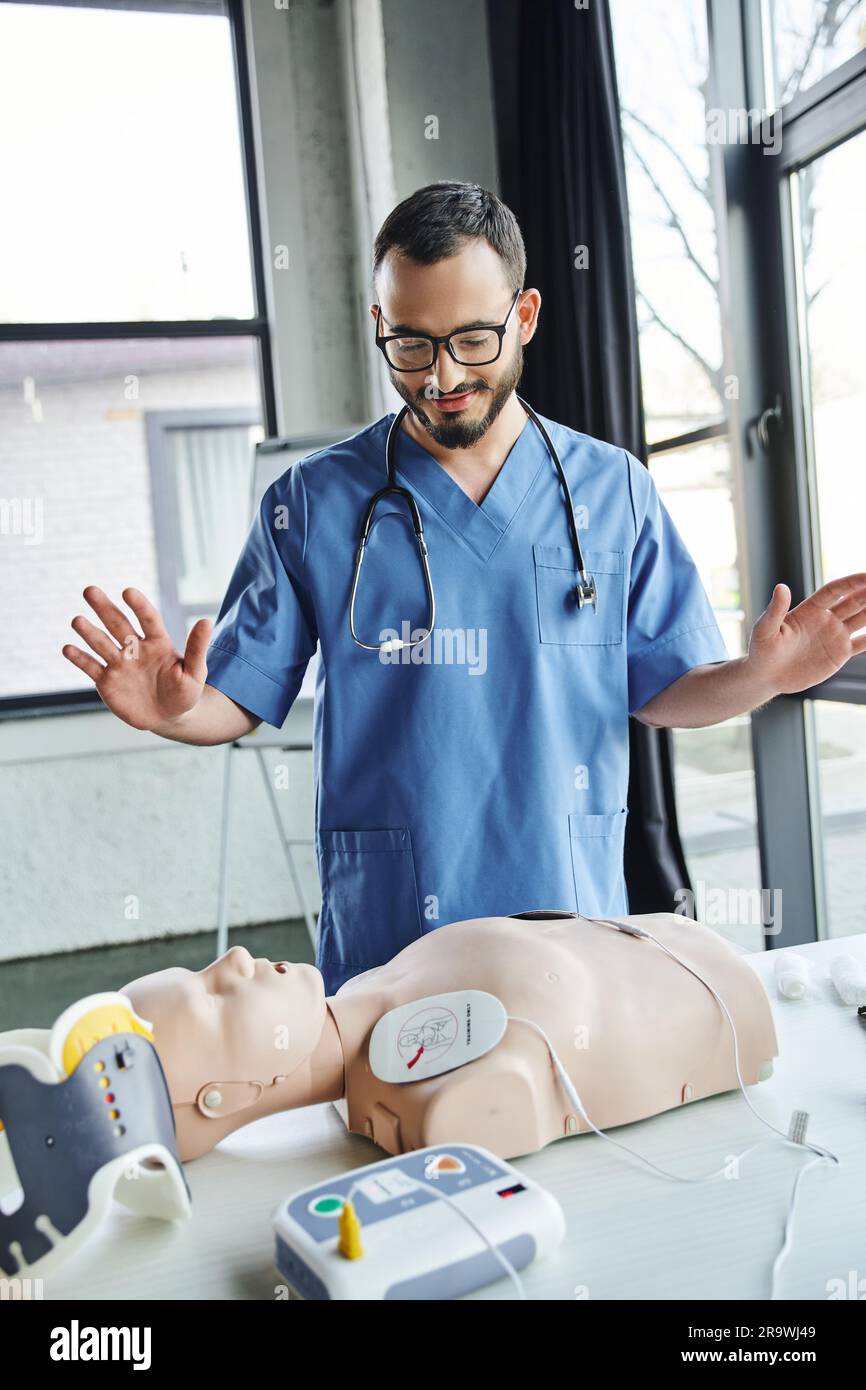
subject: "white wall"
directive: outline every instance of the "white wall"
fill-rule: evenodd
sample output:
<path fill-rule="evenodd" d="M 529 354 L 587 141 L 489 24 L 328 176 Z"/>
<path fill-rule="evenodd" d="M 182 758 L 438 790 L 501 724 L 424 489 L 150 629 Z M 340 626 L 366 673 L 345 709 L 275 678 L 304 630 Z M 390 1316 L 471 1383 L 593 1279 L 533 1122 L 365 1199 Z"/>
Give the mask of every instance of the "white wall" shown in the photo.
<path fill-rule="evenodd" d="M 3 855 L 0 864 L 0 959 L 215 929 L 223 777 L 226 748 L 188 748 L 127 728 L 108 713 L 96 713 L 0 724 L 0 794 L 4 811 Z M 301 916 L 253 753 L 234 754 L 229 921 L 235 925 Z M 283 821 L 290 836 L 311 837 L 313 810 L 309 756 L 268 750 L 265 755 L 272 773 Z M 319 908 L 313 848 L 299 847 L 295 852 L 314 910 Z M 300 727 L 309 719 L 296 705 L 295 718 Z"/>

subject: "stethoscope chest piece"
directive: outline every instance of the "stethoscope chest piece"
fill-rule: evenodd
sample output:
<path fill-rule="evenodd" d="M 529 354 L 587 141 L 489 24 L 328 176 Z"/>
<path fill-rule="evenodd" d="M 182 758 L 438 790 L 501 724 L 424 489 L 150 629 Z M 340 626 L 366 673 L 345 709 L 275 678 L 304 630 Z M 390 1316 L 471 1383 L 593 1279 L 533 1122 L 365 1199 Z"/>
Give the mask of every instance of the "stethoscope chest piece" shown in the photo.
<path fill-rule="evenodd" d="M 583 571 L 579 582 L 574 589 L 578 608 L 582 609 L 588 605 L 597 613 L 598 596 L 594 577 Z"/>

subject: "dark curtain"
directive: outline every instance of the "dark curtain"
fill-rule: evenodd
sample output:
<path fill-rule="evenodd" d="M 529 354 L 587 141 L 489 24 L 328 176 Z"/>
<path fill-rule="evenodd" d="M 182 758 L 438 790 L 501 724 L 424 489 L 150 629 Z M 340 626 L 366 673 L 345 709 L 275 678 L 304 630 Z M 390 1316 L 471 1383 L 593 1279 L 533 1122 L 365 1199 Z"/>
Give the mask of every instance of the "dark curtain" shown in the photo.
<path fill-rule="evenodd" d="M 572 0 L 487 0 L 501 196 L 518 218 L 527 246 L 527 285 L 539 288 L 543 299 L 543 327 L 528 351 L 520 391 L 543 415 L 624 448 L 645 461 L 635 301 L 624 168 L 608 0 L 591 0 L 587 9 L 577 9 Z M 674 911 L 676 890 L 691 887 L 676 823 L 670 733 L 629 720 L 630 774 L 624 868 L 631 912 Z M 588 269 L 575 269 L 575 248 L 588 247 Z"/>

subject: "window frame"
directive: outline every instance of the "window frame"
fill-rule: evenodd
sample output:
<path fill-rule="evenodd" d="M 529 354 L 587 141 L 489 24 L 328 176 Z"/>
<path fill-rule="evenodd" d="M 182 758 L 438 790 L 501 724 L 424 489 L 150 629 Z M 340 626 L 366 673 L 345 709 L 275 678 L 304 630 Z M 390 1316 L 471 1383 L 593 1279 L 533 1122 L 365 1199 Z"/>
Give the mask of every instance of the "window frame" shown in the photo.
<path fill-rule="evenodd" d="M 866 52 L 847 60 L 779 110 L 783 141 L 779 154 L 767 158 L 758 143 L 717 147 L 725 209 L 718 220 L 722 274 L 727 291 L 724 331 L 740 387 L 739 400 L 732 401 L 731 444 L 744 506 L 744 601 L 750 623 L 767 607 L 773 585 L 782 578 L 791 586 L 793 606 L 815 589 L 807 423 L 796 297 L 796 256 L 789 181 L 793 172 L 866 128 Z M 765 886 L 786 885 L 782 932 L 764 939 L 768 948 L 779 948 L 825 938 L 827 920 L 814 739 L 814 700 L 866 704 L 866 659 L 860 655 L 829 680 L 796 694 L 780 696 L 751 714 L 762 880 Z M 712 106 L 765 111 L 761 8 L 751 0 L 707 0 Z M 773 422 L 767 451 L 758 442 L 756 424 L 778 401 L 782 414 Z"/>
<path fill-rule="evenodd" d="M 253 119 L 247 43 L 242 0 L 224 0 L 232 39 L 233 63 L 245 192 L 245 203 L 255 311 L 252 317 L 197 320 L 166 320 L 41 323 L 0 323 L 0 342 L 59 341 L 153 338 L 167 339 L 245 337 L 257 342 L 263 428 L 267 438 L 278 434 L 271 324 L 268 315 L 261 214 L 257 182 Z M 0 697 L 0 719 L 106 709 L 97 691 L 93 688 Z M 133 0 L 125 7 L 162 12 L 205 12 L 209 6 L 168 0 Z M 41 4 L 77 8 L 115 8 L 97 0 L 35 0 Z M 33 0 L 10 0 L 10 3 L 33 3 Z"/>

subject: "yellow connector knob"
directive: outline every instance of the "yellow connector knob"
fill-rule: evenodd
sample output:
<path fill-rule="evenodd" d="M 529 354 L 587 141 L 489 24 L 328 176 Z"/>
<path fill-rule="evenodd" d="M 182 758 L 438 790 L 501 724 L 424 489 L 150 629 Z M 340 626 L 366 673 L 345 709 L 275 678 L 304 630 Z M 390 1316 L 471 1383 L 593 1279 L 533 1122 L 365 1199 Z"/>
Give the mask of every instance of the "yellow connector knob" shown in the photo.
<path fill-rule="evenodd" d="M 338 1224 L 339 1234 L 338 1250 L 345 1257 L 349 1259 L 357 1259 L 363 1257 L 364 1251 L 360 1237 L 361 1225 L 353 1204 L 347 1200 L 343 1205 Z"/>

